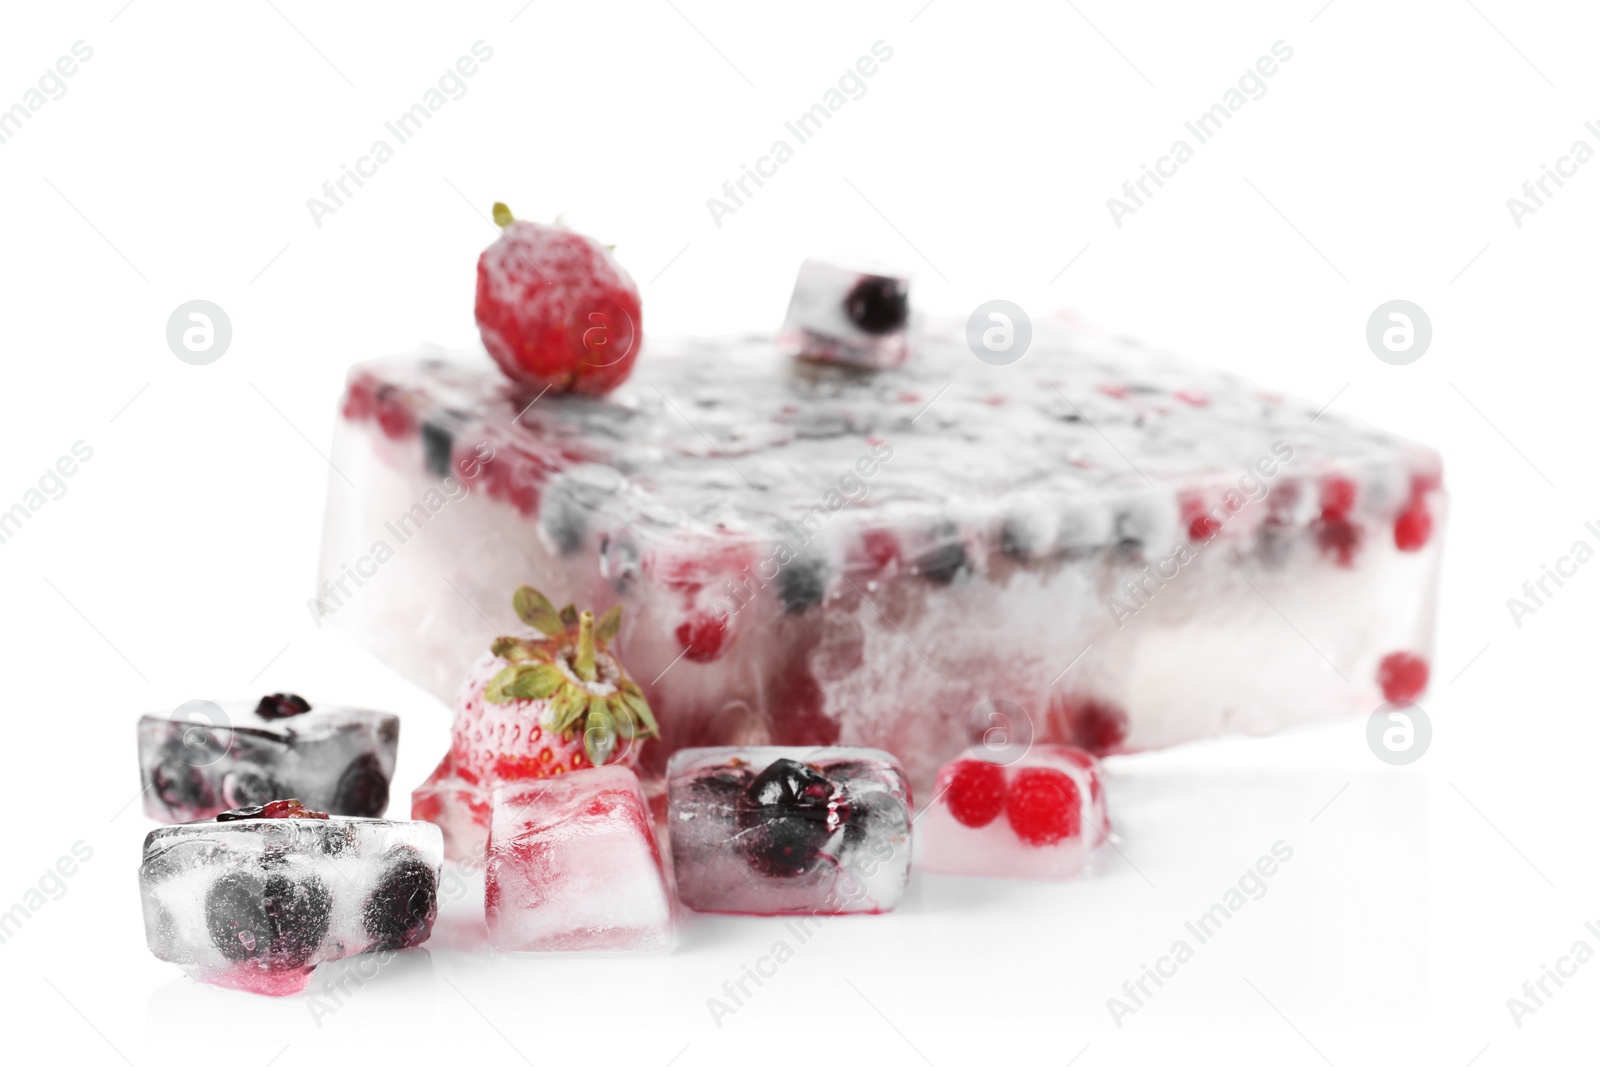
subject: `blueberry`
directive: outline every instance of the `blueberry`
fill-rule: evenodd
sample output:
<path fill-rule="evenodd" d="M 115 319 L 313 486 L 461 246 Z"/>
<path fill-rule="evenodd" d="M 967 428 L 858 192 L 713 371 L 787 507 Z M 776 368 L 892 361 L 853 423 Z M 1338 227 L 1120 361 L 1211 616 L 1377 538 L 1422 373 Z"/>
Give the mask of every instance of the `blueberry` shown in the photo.
<path fill-rule="evenodd" d="M 385 811 L 389 800 L 389 782 L 376 755 L 369 752 L 357 757 L 342 773 L 336 787 L 330 809 L 332 813 L 349 816 L 378 817 Z"/>
<path fill-rule="evenodd" d="M 909 827 L 904 806 L 891 794 L 883 792 L 867 792 L 852 800 L 849 817 L 843 827 L 843 846 L 848 849 L 858 848 L 867 842 L 870 835 L 877 837 L 907 833 Z"/>
<path fill-rule="evenodd" d="M 223 802 L 231 808 L 239 808 L 260 805 L 283 796 L 285 791 L 277 782 L 257 768 L 242 766 L 224 777 L 222 788 Z"/>
<path fill-rule="evenodd" d="M 435 421 L 425 421 L 421 428 L 421 436 L 426 468 L 434 477 L 443 478 L 451 474 L 451 463 L 453 444 L 453 435 L 449 429 Z"/>
<path fill-rule="evenodd" d="M 434 870 L 407 848 L 399 860 L 386 872 L 381 883 L 364 904 L 362 919 L 364 929 L 373 939 L 372 950 L 395 950 L 413 947 L 425 941 L 431 932 L 437 909 L 437 882 Z"/>
<path fill-rule="evenodd" d="M 908 295 L 904 282 L 898 279 L 878 276 L 867 276 L 860 279 L 845 298 L 844 304 L 845 312 L 850 321 L 866 334 L 881 335 L 903 327 L 907 321 L 909 309 Z"/>
<path fill-rule="evenodd" d="M 803 874 L 815 867 L 823 847 L 849 812 L 835 783 L 811 766 L 786 758 L 779 758 L 752 780 L 736 810 L 737 846 L 755 871 L 772 877 L 791 877 Z"/>
<path fill-rule="evenodd" d="M 207 929 L 213 944 L 227 960 L 267 960 L 275 968 L 303 967 L 310 960 L 328 932 L 332 901 L 326 886 L 316 877 L 293 878 L 283 874 L 272 874 L 262 878 L 250 872 L 236 871 L 222 875 L 207 891 L 205 906 Z"/>
<path fill-rule="evenodd" d="M 303 698 L 293 693 L 279 693 L 264 695 L 255 711 L 257 716 L 264 719 L 282 719 L 309 712 L 312 706 Z"/>
<path fill-rule="evenodd" d="M 162 804 L 172 812 L 181 812 L 188 809 L 214 808 L 217 803 L 216 791 L 202 768 L 191 761 L 192 753 L 179 741 L 173 741 L 164 746 L 161 759 L 151 773 L 151 785 Z"/>
<path fill-rule="evenodd" d="M 780 570 L 777 577 L 778 595 L 786 613 L 800 615 L 823 600 L 826 583 L 826 564 L 822 559 L 794 559 Z"/>
<path fill-rule="evenodd" d="M 587 530 L 587 520 L 583 507 L 560 493 L 552 493 L 547 496 L 539 517 L 543 531 L 560 554 L 565 555 L 575 552 L 582 546 Z"/>
<path fill-rule="evenodd" d="M 968 561 L 967 553 L 964 545 L 957 540 L 936 546 L 914 559 L 914 564 L 923 577 L 937 585 L 948 585 L 966 568 Z"/>

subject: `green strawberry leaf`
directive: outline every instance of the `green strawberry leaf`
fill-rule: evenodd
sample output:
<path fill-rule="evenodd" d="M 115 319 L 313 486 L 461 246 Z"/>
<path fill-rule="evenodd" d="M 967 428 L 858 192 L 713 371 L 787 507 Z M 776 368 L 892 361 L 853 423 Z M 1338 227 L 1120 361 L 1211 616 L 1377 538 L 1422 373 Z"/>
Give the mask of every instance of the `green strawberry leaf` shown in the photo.
<path fill-rule="evenodd" d="M 620 629 L 622 614 L 622 605 L 615 605 L 604 613 L 597 621 L 595 635 L 598 642 L 603 646 L 608 643 L 616 637 Z"/>
<path fill-rule="evenodd" d="M 516 637 L 500 636 L 495 639 L 491 646 L 492 653 L 511 662 L 551 662 L 551 653 L 543 644 Z"/>
<path fill-rule="evenodd" d="M 519 699 L 534 700 L 551 696 L 566 684 L 568 678 L 554 664 L 521 662 L 510 665 L 495 675 L 486 688 L 485 699 L 495 703 L 507 703 Z"/>
<path fill-rule="evenodd" d="M 640 732 L 643 736 L 650 737 L 659 736 L 659 727 L 648 704 L 642 695 L 628 692 L 624 688 L 623 695 L 629 709 L 640 724 L 642 728 Z"/>
<path fill-rule="evenodd" d="M 579 621 L 579 613 L 573 604 L 569 603 L 562 608 L 559 613 L 559 618 L 564 628 L 569 630 L 577 626 Z"/>
<path fill-rule="evenodd" d="M 559 635 L 565 630 L 560 617 L 549 600 L 543 594 L 524 584 L 516 590 L 513 597 L 513 608 L 520 620 L 532 628 L 549 636 Z"/>
<path fill-rule="evenodd" d="M 583 739 L 585 751 L 591 763 L 596 767 L 603 766 L 617 747 L 617 733 L 613 719 L 602 703 L 597 701 L 591 704 Z"/>

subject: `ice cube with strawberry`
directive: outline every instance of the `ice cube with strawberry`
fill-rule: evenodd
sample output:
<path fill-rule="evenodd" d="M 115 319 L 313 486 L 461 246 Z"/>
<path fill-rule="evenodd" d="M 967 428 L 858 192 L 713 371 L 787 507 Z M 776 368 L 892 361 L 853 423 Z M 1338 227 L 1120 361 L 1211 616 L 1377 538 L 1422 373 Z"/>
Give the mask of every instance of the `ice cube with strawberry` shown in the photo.
<path fill-rule="evenodd" d="M 544 595 L 525 585 L 513 595 L 513 608 L 527 629 L 495 638 L 489 652 L 471 667 L 457 697 L 451 748 L 428 780 L 413 793 L 413 817 L 437 823 L 445 833 L 447 857 L 460 860 L 481 857 L 490 822 L 490 790 L 501 783 L 546 778 L 604 765 L 634 766 L 644 741 L 659 731 L 648 703 L 611 648 L 621 624 L 620 606 L 598 618 L 569 604 L 558 611 Z"/>
<path fill-rule="evenodd" d="M 971 754 L 947 763 L 939 772 L 933 800 L 919 819 L 918 867 L 933 873 L 1049 881 L 1075 878 L 1083 872 L 1110 830 L 1100 765 L 1087 751 L 1064 745 L 1035 745 L 1010 765 Z"/>

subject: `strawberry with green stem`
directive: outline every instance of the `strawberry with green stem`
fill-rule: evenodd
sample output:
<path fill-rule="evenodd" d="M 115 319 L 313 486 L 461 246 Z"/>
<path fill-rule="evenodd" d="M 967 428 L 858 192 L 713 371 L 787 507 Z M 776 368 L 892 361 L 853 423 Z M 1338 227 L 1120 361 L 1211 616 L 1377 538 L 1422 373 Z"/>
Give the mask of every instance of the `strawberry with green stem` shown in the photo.
<path fill-rule="evenodd" d="M 482 784 L 547 776 L 613 763 L 634 766 L 643 740 L 658 735 L 658 725 L 641 691 L 609 647 L 620 629 L 621 607 L 614 607 L 596 619 L 591 611 L 578 611 L 570 604 L 558 611 L 544 595 L 524 585 L 513 595 L 513 608 L 528 629 L 520 634 L 496 637 L 489 654 L 472 667 L 458 699 L 451 760 L 459 776 Z"/>

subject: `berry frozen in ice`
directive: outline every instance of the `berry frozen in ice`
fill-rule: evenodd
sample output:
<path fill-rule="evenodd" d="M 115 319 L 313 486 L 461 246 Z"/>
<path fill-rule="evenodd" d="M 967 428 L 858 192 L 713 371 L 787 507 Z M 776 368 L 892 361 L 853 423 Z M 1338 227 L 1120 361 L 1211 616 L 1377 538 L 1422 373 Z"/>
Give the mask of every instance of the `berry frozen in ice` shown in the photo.
<path fill-rule="evenodd" d="M 1064 772 L 1047 767 L 1029 767 L 1019 771 L 1010 784 L 1005 801 L 1007 819 L 1013 831 L 1027 844 L 1038 846 L 1049 845 L 1079 832 L 1081 821 L 1081 799 L 1076 782 Z"/>
<path fill-rule="evenodd" d="M 1415 700 L 1426 689 L 1430 673 L 1427 661 L 1413 653 L 1396 652 L 1385 656 L 1379 665 L 1378 678 L 1380 687 L 1386 700 L 1394 702 Z"/>
<path fill-rule="evenodd" d="M 205 909 L 207 927 L 212 943 L 223 956 L 234 961 L 262 960 L 275 969 L 303 967 L 316 951 L 328 930 L 332 901 L 326 886 L 316 876 L 294 877 L 275 873 L 262 877 L 241 870 L 218 877 L 206 894 Z"/>
<path fill-rule="evenodd" d="M 903 327 L 906 323 L 909 311 L 908 291 L 904 279 L 880 276 L 863 276 L 846 296 L 844 302 L 846 315 L 851 322 L 864 332 L 873 335 L 885 334 Z"/>
<path fill-rule="evenodd" d="M 842 790 L 829 778 L 813 767 L 788 758 L 779 758 L 757 775 L 750 783 L 738 808 L 737 823 L 740 833 L 736 845 L 757 871 L 780 877 L 800 875 L 813 867 L 826 841 L 843 826 L 851 810 Z"/>
<path fill-rule="evenodd" d="M 779 599 L 787 613 L 797 615 L 802 614 L 822 601 L 826 590 L 827 568 L 826 562 L 817 557 L 794 559 L 779 570 L 777 578 Z"/>
<path fill-rule="evenodd" d="M 334 808 L 342 814 L 353 816 L 377 817 L 386 810 L 389 797 L 389 779 L 376 755 L 370 752 L 362 754 L 349 764 L 342 773 L 335 788 Z"/>
<path fill-rule="evenodd" d="M 637 356 L 642 334 L 642 317 L 638 288 L 605 246 L 591 238 L 562 228 L 513 219 L 505 204 L 495 204 L 494 216 L 504 232 L 479 258 L 475 313 L 485 347 L 510 378 L 533 388 L 600 396 L 617 387 L 628 375 Z"/>
<path fill-rule="evenodd" d="M 395 950 L 413 947 L 428 939 L 437 910 L 437 882 L 435 869 L 412 850 L 401 849 L 377 889 L 366 899 L 362 914 L 363 927 L 373 940 L 373 950 Z"/>
<path fill-rule="evenodd" d="M 969 827 L 983 827 L 994 821 L 1006 807 L 1007 792 L 1005 771 L 1001 766 L 984 760 L 968 759 L 951 764 L 941 778 L 949 777 L 942 783 L 944 801 L 957 822 Z"/>
<path fill-rule="evenodd" d="M 303 698 L 293 693 L 278 693 L 263 696 L 256 709 L 256 715 L 261 718 L 271 720 L 287 718 L 307 713 L 311 710 L 311 705 Z"/>
<path fill-rule="evenodd" d="M 219 813 L 216 817 L 217 822 L 226 822 L 250 819 L 311 819 L 326 820 L 330 819 L 330 814 L 307 808 L 298 798 L 272 801 L 263 805 L 243 807 Z"/>

